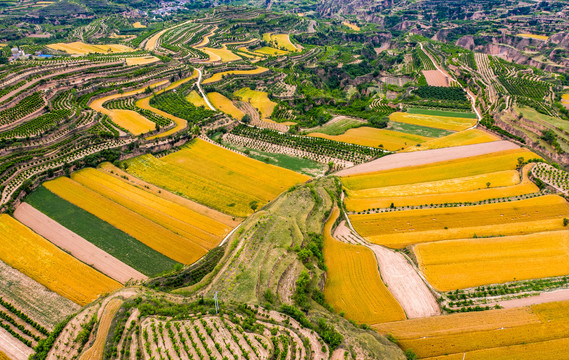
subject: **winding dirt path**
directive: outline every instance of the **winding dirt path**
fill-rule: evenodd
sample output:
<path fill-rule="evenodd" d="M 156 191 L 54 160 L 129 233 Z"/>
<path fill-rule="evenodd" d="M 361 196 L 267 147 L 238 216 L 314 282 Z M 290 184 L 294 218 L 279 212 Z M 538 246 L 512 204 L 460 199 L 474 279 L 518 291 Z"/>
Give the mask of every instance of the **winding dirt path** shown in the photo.
<path fill-rule="evenodd" d="M 409 319 L 435 316 L 441 314 L 438 304 L 433 294 L 428 287 L 417 271 L 402 254 L 378 245 L 368 243 L 355 232 L 346 226 L 346 222 L 342 221 L 335 230 L 334 237 L 345 242 L 356 243 L 366 246 L 374 252 L 379 265 L 379 269 L 381 277 L 391 293 L 399 303 L 404 310 Z"/>
<path fill-rule="evenodd" d="M 498 302 L 496 303 L 506 309 L 522 307 L 544 303 L 550 302 L 565 301 L 569 300 L 569 289 L 563 289 L 550 292 L 546 292 L 539 295 L 524 298 L 508 300 Z"/>

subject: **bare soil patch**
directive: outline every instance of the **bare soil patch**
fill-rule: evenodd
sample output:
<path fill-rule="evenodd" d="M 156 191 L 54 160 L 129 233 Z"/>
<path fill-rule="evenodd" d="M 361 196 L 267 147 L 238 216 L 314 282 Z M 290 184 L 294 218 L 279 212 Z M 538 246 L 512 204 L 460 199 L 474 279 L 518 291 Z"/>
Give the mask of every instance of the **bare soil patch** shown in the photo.
<path fill-rule="evenodd" d="M 496 303 L 506 309 L 512 308 L 523 307 L 538 304 L 552 302 L 561 301 L 565 301 L 569 300 L 569 289 L 556 290 L 558 291 L 546 292 L 539 295 L 517 299 L 507 300 Z"/>
<path fill-rule="evenodd" d="M 7 355 L 11 360 L 27 360 L 30 355 L 35 351 L 28 347 L 8 333 L 4 328 L 0 328 L 0 351 Z"/>
<path fill-rule="evenodd" d="M 123 284 L 130 280 L 147 280 L 146 276 L 105 252 L 80 236 L 69 230 L 36 209 L 27 203 L 23 203 L 15 210 L 14 217 L 34 231 L 84 263 L 88 264 L 105 274 Z"/>
<path fill-rule="evenodd" d="M 427 83 L 431 86 L 448 87 L 450 86 L 449 78 L 447 77 L 441 72 L 437 70 L 423 70 L 422 72 L 426 79 Z"/>
<path fill-rule="evenodd" d="M 342 170 L 335 174 L 339 176 L 346 176 L 406 167 L 428 164 L 482 155 L 490 153 L 519 148 L 519 146 L 509 141 L 496 141 L 494 142 L 453 147 L 408 153 L 397 153 L 382 157 L 373 161 Z"/>

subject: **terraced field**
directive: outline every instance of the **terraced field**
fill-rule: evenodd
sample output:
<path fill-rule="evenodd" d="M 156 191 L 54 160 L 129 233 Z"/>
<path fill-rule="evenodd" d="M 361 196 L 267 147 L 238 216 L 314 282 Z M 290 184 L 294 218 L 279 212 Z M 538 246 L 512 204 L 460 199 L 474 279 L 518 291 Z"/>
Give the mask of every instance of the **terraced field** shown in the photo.
<path fill-rule="evenodd" d="M 233 75 L 254 75 L 261 74 L 268 71 L 269 69 L 262 67 L 258 67 L 252 70 L 238 70 L 218 72 L 214 74 L 210 77 L 206 79 L 201 83 L 204 85 L 220 81 L 226 77 Z"/>
<path fill-rule="evenodd" d="M 388 130 L 365 127 L 357 127 L 359 128 L 348 129 L 344 134 L 338 135 L 328 135 L 320 133 L 310 133 L 309 136 L 324 138 L 337 141 L 380 148 L 392 151 L 396 151 L 404 149 L 408 147 L 416 145 L 429 140 L 430 138 L 417 135 L 408 134 L 400 132 Z"/>
<path fill-rule="evenodd" d="M 470 129 L 468 130 L 462 131 L 446 136 L 439 138 L 426 141 L 416 146 L 407 149 L 407 151 L 418 151 L 431 149 L 435 149 L 458 146 L 491 142 L 499 140 L 497 136 L 485 131 L 477 129 Z"/>
<path fill-rule="evenodd" d="M 274 109 L 277 104 L 269 99 L 268 94 L 262 91 L 251 90 L 250 88 L 242 88 L 234 93 L 234 96 L 240 99 L 240 100 L 249 102 L 252 106 L 260 112 L 261 119 L 265 119 L 269 118 L 272 114 Z"/>
<path fill-rule="evenodd" d="M 236 107 L 230 99 L 221 94 L 216 92 L 212 92 L 207 94 L 208 99 L 210 100 L 214 107 L 233 118 L 240 120 L 245 116 L 245 113 Z"/>
<path fill-rule="evenodd" d="M 453 131 L 460 131 L 468 129 L 476 124 L 476 119 L 464 117 L 452 117 L 436 115 L 430 115 L 414 113 L 395 112 L 389 116 L 390 120 L 401 123 L 424 126 L 429 127 Z"/>
<path fill-rule="evenodd" d="M 252 207 L 260 207 L 294 184 L 308 180 L 306 176 L 241 156 L 217 146 L 207 143 L 199 138 L 181 150 L 159 159 L 149 155 L 142 156 L 125 162 L 128 172 L 133 175 L 170 191 L 231 215 L 243 217 L 253 212 Z"/>

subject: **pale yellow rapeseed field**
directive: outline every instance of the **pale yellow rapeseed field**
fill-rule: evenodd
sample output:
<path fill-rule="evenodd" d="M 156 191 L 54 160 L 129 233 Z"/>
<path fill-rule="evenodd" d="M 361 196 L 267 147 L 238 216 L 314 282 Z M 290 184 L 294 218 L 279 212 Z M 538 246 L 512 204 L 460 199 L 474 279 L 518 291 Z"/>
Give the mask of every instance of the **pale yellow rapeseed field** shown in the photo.
<path fill-rule="evenodd" d="M 103 220 L 135 238 L 146 245 L 176 261 L 186 264 L 191 264 L 208 252 L 205 248 L 193 241 L 175 233 L 147 218 L 127 208 L 122 206 L 73 180 L 62 177 L 55 180 L 44 183 L 46 188 L 60 197 Z"/>
<path fill-rule="evenodd" d="M 360 31 L 360 27 L 354 24 L 350 23 L 346 21 L 343 21 L 342 24 L 347 27 L 354 31 Z"/>
<path fill-rule="evenodd" d="M 204 47 L 199 49 L 209 55 L 209 62 L 213 62 L 220 61 L 224 63 L 229 62 L 237 61 L 243 59 L 234 53 L 230 50 L 225 47 L 221 49 L 212 48 L 208 47 Z"/>
<path fill-rule="evenodd" d="M 243 101 L 249 102 L 253 107 L 259 110 L 262 119 L 267 119 L 272 115 L 273 111 L 277 104 L 269 99 L 267 92 L 252 90 L 247 87 L 246 88 L 242 88 L 235 92 L 234 91 L 234 96 L 238 98 Z"/>
<path fill-rule="evenodd" d="M 275 56 L 280 55 L 285 55 L 289 53 L 290 52 L 278 49 L 277 49 L 270 47 L 262 47 L 259 49 L 253 51 L 258 54 L 263 55 Z"/>
<path fill-rule="evenodd" d="M 477 121 L 476 119 L 456 117 L 439 116 L 435 115 L 413 114 L 402 112 L 395 112 L 389 116 L 390 120 L 398 122 L 430 127 L 454 131 L 460 131 L 465 130 L 475 125 Z"/>
<path fill-rule="evenodd" d="M 228 214 L 240 217 L 245 217 L 252 213 L 254 208 L 261 207 L 295 184 L 307 181 L 308 177 L 289 170 L 264 163 L 235 153 L 200 139 L 196 139 L 178 151 L 158 159 L 151 155 L 146 155 L 125 161 L 127 171 L 137 177 L 177 194 Z"/>
<path fill-rule="evenodd" d="M 366 127 L 348 129 L 344 134 L 338 135 L 330 135 L 319 133 L 310 133 L 309 136 L 324 138 L 337 141 L 372 147 L 381 148 L 391 151 L 398 151 L 411 146 L 421 143 L 430 139 L 430 138 L 418 135 L 409 134 L 396 131 Z"/>
<path fill-rule="evenodd" d="M 345 312 L 347 318 L 361 323 L 372 324 L 401 320 L 406 318 L 404 311 L 389 291 L 381 279 L 376 258 L 372 250 L 364 246 L 344 243 L 333 238 L 331 234 L 332 227 L 339 214 L 339 209 L 335 207 L 324 228 L 324 256 L 327 267 L 327 274 L 324 292 L 327 300 L 336 310 Z"/>
<path fill-rule="evenodd" d="M 245 113 L 236 107 L 230 99 L 219 93 L 215 92 L 207 93 L 207 96 L 211 103 L 215 108 L 232 117 L 236 119 L 241 120 L 245 114 Z"/>
<path fill-rule="evenodd" d="M 419 358 L 456 359 L 482 359 L 486 360 L 507 359 L 544 359 L 565 359 L 566 349 L 562 347 L 567 341 L 569 330 L 569 301 L 548 303 L 521 308 L 495 310 L 457 314 L 379 324 L 373 327 L 381 333 L 393 335 L 405 350 L 412 349 Z M 505 349 L 512 352 L 505 354 Z M 541 353 L 535 353 L 538 348 Z M 560 358 L 555 355 L 562 354 Z M 531 353 L 526 353 L 526 348 Z"/>
<path fill-rule="evenodd" d="M 0 259 L 7 264 L 55 292 L 82 306 L 91 302 L 101 295 L 119 289 L 122 285 L 69 255 L 10 216 L 5 214 L 0 214 Z"/>
<path fill-rule="evenodd" d="M 569 231 L 554 231 L 552 232 L 515 236 L 455 240 L 418 244 L 414 248 L 420 268 L 431 285 L 439 291 L 447 291 L 498 283 L 558 276 L 569 274 Z"/>
<path fill-rule="evenodd" d="M 471 238 L 478 236 L 518 235 L 551 230 L 563 230 L 563 217 L 569 217 L 569 204 L 561 197 L 554 195 L 548 195 L 530 199 L 481 205 L 445 208 L 435 208 L 399 211 L 383 213 L 350 215 L 350 218 L 355 229 L 370 242 L 394 248 L 399 248 L 418 243 L 454 239 Z"/>
<path fill-rule="evenodd" d="M 219 72 L 214 74 L 210 77 L 206 79 L 202 82 L 203 85 L 215 82 L 220 81 L 225 77 L 231 75 L 254 75 L 263 73 L 270 70 L 264 67 L 257 67 L 256 69 L 248 70 L 238 70 Z"/>
<path fill-rule="evenodd" d="M 125 59 L 127 65 L 131 66 L 132 65 L 145 65 L 153 63 L 160 61 L 160 59 L 154 56 L 146 56 L 144 57 L 129 57 Z"/>
<path fill-rule="evenodd" d="M 475 129 L 470 129 L 463 131 L 439 138 L 433 139 L 407 149 L 405 151 L 418 151 L 450 147 L 483 143 L 485 143 L 500 140 L 497 136 L 483 130 Z"/>

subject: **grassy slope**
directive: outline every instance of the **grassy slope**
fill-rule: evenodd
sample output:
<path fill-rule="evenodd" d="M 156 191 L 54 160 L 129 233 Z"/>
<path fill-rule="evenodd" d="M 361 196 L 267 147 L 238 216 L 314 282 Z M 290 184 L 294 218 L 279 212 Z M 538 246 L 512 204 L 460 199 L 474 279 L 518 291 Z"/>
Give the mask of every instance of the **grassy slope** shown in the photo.
<path fill-rule="evenodd" d="M 366 122 L 354 119 L 348 118 L 344 118 L 334 122 L 329 122 L 321 126 L 320 126 L 305 130 L 306 133 L 311 133 L 315 132 L 324 134 L 329 135 L 340 135 L 344 133 L 351 128 L 362 126 L 366 125 Z"/>
<path fill-rule="evenodd" d="M 128 265 L 145 274 L 150 276 L 172 269 L 176 262 L 152 249 L 142 243 L 91 214 L 64 200 L 42 186 L 26 198 L 26 202 L 69 229 Z"/>
<path fill-rule="evenodd" d="M 453 132 L 451 131 L 429 127 L 418 125 L 404 123 L 392 121 L 389 122 L 388 130 L 400 131 L 400 132 L 417 135 L 429 137 L 440 137 L 452 134 Z"/>
<path fill-rule="evenodd" d="M 280 196 L 264 208 L 248 218 L 230 240 L 229 250 L 220 262 L 223 266 L 219 266 L 198 285 L 181 290 L 182 293 L 199 293 L 210 299 L 217 291 L 219 297 L 225 301 L 247 302 L 253 304 L 266 304 L 264 293 L 269 290 L 276 295 L 276 307 L 283 303 L 292 303 L 290 290 L 301 272 L 305 268 L 292 248 L 303 243 L 309 233 L 322 233 L 324 224 L 335 200 L 329 194 L 336 191 L 336 186 L 331 178 L 325 178 L 311 183 L 319 199 L 319 205 L 307 185 L 303 185 Z M 395 345 L 372 331 L 366 331 L 354 326 L 346 320 L 314 303 L 307 316 L 313 320 L 322 317 L 328 319 L 345 338 L 348 346 L 361 349 L 368 355 L 364 358 L 385 359 L 403 359 L 403 355 Z M 324 273 L 315 266 L 310 265 L 314 286 L 322 286 Z M 291 272 L 294 276 L 288 277 Z"/>

